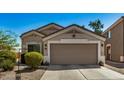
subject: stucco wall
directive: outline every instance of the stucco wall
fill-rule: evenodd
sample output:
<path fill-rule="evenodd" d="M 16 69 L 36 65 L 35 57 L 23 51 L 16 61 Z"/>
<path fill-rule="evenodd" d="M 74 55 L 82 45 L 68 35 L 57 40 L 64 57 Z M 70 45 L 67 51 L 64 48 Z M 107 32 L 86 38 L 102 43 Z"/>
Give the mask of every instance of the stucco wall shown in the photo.
<path fill-rule="evenodd" d="M 55 37 L 49 40 L 54 40 L 67 39 L 75 39 L 71 36 L 74 34 L 70 33 L 65 33 L 67 34 L 62 34 Z M 75 38 L 78 39 L 84 39 L 93 40 L 97 40 L 97 39 L 91 36 L 85 34 L 77 33 L 76 35 L 75 33 Z"/>
<path fill-rule="evenodd" d="M 27 51 L 28 47 L 27 49 L 27 44 L 30 43 L 35 43 L 43 45 L 42 44 L 42 37 L 39 36 L 34 34 L 35 35 L 29 35 L 22 38 L 22 51 L 23 53 Z M 41 48 L 41 50 L 42 50 L 42 49 Z"/>
<path fill-rule="evenodd" d="M 76 34 L 75 38 L 72 37 L 73 34 L 71 33 L 64 33 L 66 34 L 62 34 L 55 37 L 51 39 L 44 42 L 44 48 L 46 43 L 47 45 L 48 41 L 60 41 L 61 39 L 86 39 L 90 41 L 90 40 L 93 41 L 101 41 L 91 36 L 84 34 L 80 33 L 76 33 Z M 101 42 L 102 45 L 103 43 L 103 47 L 101 47 L 101 56 L 104 56 L 104 42 Z M 47 50 L 48 49 L 44 49 L 44 55 L 47 56 L 48 55 Z"/>
<path fill-rule="evenodd" d="M 124 42 L 124 30 L 123 32 L 124 23 L 123 25 L 124 22 L 123 21 L 121 22 L 114 27 L 110 30 L 111 32 L 111 38 L 106 40 L 105 45 L 110 44 L 111 44 L 111 60 L 116 61 L 120 61 L 120 56 L 124 56 L 124 47 L 123 49 L 124 45 L 123 46 Z M 107 56 L 106 50 L 106 46 L 105 49 L 105 55 Z M 107 33 L 103 34 L 106 36 L 107 36 Z"/>

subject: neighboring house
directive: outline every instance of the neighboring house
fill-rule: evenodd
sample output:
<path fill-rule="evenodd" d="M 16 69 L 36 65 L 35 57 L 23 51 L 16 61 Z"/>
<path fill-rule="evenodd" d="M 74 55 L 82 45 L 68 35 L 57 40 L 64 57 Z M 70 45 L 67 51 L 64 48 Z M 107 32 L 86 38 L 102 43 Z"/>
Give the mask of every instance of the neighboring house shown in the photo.
<path fill-rule="evenodd" d="M 104 44 L 105 38 L 96 34 L 93 32 L 87 29 L 75 24 L 73 24 L 67 27 L 63 27 L 57 24 L 53 23 L 51 23 L 40 28 L 24 33 L 21 35 L 22 45 L 22 51 L 23 53 L 27 51 L 37 51 L 43 53 L 44 57 L 44 62 L 48 62 L 51 64 L 98 64 L 99 61 L 105 62 L 104 51 Z"/>
<path fill-rule="evenodd" d="M 111 60 L 117 62 L 124 62 L 124 17 L 122 17 L 119 19 L 114 23 L 104 32 L 103 31 L 103 35 L 106 37 L 105 46 L 105 50 L 106 60 Z"/>

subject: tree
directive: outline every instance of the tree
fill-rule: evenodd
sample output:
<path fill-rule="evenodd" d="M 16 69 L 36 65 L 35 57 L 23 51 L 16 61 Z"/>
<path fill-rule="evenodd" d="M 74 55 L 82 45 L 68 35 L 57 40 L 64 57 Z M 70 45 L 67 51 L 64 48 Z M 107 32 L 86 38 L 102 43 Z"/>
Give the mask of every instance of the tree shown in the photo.
<path fill-rule="evenodd" d="M 19 44 L 17 42 L 17 35 L 14 33 L 10 31 L 0 31 L 0 51 L 2 49 L 6 49 L 11 50 L 13 48 L 18 46 Z"/>
<path fill-rule="evenodd" d="M 102 32 L 102 30 L 104 26 L 104 23 L 103 25 L 99 19 L 98 19 L 94 21 L 90 21 L 89 25 L 87 26 L 91 26 L 89 27 L 93 29 L 95 33 L 100 35 Z"/>
<path fill-rule="evenodd" d="M 82 25 L 83 28 L 85 28 L 85 25 Z"/>

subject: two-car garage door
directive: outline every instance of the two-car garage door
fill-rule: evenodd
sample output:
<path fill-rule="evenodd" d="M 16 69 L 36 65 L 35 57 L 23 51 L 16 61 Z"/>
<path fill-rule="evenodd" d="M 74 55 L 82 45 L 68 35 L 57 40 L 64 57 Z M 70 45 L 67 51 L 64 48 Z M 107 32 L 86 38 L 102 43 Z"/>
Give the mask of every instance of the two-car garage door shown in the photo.
<path fill-rule="evenodd" d="M 53 64 L 97 64 L 98 57 L 97 59 L 98 52 L 96 51 L 98 51 L 97 44 L 50 44 L 50 63 Z"/>

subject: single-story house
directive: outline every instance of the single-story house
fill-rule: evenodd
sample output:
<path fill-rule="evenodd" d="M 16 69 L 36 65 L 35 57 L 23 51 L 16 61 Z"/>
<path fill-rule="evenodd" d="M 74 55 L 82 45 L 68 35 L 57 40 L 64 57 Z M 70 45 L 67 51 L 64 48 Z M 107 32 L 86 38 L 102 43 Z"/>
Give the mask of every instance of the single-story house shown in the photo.
<path fill-rule="evenodd" d="M 106 38 L 105 45 L 105 52 L 106 60 L 109 60 L 117 62 L 124 62 L 124 18 L 123 16 L 120 18 L 109 27 L 103 32 L 103 34 Z"/>
<path fill-rule="evenodd" d="M 69 26 L 65 27 L 59 25 L 54 23 L 50 23 L 50 24 L 43 26 L 37 29 L 32 30 L 22 34 L 21 36 L 22 46 L 22 53 L 26 52 L 35 51 L 41 52 L 44 56 L 44 62 L 48 62 L 51 64 L 98 64 L 100 61 L 105 62 L 104 49 L 104 44 L 105 38 L 102 36 L 96 34 L 92 31 L 85 28 L 76 24 L 73 24 Z"/>

